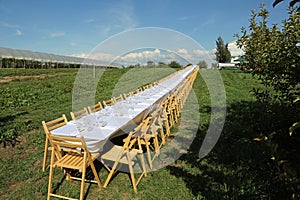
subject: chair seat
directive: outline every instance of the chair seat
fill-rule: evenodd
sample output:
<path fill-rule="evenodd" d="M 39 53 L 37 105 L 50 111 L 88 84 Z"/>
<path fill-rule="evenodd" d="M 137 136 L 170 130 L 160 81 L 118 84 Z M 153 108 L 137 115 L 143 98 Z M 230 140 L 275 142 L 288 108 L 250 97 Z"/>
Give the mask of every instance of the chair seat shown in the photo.
<path fill-rule="evenodd" d="M 102 154 L 101 158 L 102 162 L 104 160 L 117 160 L 119 155 L 122 153 L 121 158 L 119 161 L 119 163 L 125 164 L 129 164 L 128 163 L 126 155 L 126 152 L 124 151 L 122 146 L 118 146 L 114 145 L 111 149 L 103 154 Z M 139 150 L 135 149 L 131 149 L 129 153 L 130 157 L 133 158 L 139 153 Z"/>
<path fill-rule="evenodd" d="M 79 170 L 81 172 L 82 172 L 83 162 L 83 154 L 79 154 L 75 152 L 69 152 L 65 155 L 55 163 L 55 166 L 57 167 L 69 168 Z M 96 154 L 91 154 L 92 160 L 95 160 L 98 156 L 99 158 L 99 153 L 94 153 Z"/>

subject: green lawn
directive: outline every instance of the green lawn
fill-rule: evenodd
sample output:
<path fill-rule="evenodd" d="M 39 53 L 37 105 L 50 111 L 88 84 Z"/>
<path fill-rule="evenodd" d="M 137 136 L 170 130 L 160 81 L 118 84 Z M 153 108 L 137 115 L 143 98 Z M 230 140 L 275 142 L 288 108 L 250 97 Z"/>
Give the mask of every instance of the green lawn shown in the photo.
<path fill-rule="evenodd" d="M 148 174 L 138 186 L 138 195 L 134 193 L 127 175 L 119 174 L 110 184 L 107 188 L 100 191 L 95 184 L 88 187 L 87 199 L 290 199 L 292 192 L 278 176 L 278 169 L 271 158 L 272 154 L 264 143 L 253 139 L 259 136 L 262 126 L 257 119 L 261 112 L 260 106 L 249 92 L 254 87 L 261 87 L 259 83 L 249 74 L 238 71 L 220 71 L 226 90 L 227 112 L 225 124 L 221 136 L 213 150 L 205 158 L 199 159 L 198 153 L 208 127 L 210 119 L 210 99 L 208 90 L 202 78 L 198 76 L 193 86 L 199 105 L 199 113 L 200 119 L 196 137 L 186 152 L 175 163 Z M 69 118 L 69 113 L 72 109 L 72 90 L 77 69 L 59 70 L 32 70 L 28 72 L 21 70 L 10 71 L 9 69 L 0 69 L 0 77 L 12 75 L 29 75 L 47 74 L 39 78 L 20 78 L 4 83 L 0 83 L 0 142 L 7 147 L 0 147 L 0 199 L 46 199 L 49 171 L 41 172 L 45 134 L 41 127 L 41 121 L 54 119 L 65 113 Z M 151 70 L 145 74 L 145 69 L 109 69 L 104 72 L 98 84 L 96 98 L 100 100 L 104 100 L 115 94 L 158 80 L 173 71 L 165 69 Z M 57 191 L 76 197 L 79 193 L 79 182 L 70 183 L 63 179 L 62 170 L 55 170 L 55 180 L 56 186 L 62 183 Z M 100 177 L 103 183 L 108 172 L 101 168 Z M 189 109 L 188 100 L 185 106 L 185 113 Z M 202 73 L 212 73 L 211 69 Z M 12 140 L 5 140 L 9 135 Z M 131 79 L 138 74 L 139 78 Z"/>

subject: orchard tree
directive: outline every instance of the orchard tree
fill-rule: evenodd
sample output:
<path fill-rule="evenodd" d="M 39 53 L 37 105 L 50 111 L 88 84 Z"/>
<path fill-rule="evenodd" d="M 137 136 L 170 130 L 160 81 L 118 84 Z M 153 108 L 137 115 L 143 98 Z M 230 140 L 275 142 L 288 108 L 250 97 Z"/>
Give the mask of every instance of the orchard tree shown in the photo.
<path fill-rule="evenodd" d="M 198 62 L 200 63 L 196 64 L 198 65 L 200 69 L 207 69 L 208 67 L 207 63 L 205 62 L 207 61 L 202 60 Z"/>
<path fill-rule="evenodd" d="M 182 67 L 179 63 L 175 61 L 171 61 L 168 65 L 169 67 L 174 68 L 181 68 Z"/>
<path fill-rule="evenodd" d="M 268 21 L 269 13 L 263 4 L 259 12 L 252 11 L 249 28 L 250 32 L 249 32 L 243 27 L 241 31 L 242 35 L 236 34 L 238 46 L 245 51 L 245 58 L 248 62 L 247 65 L 258 78 L 265 86 L 265 90 L 254 90 L 257 97 L 268 98 L 272 97 L 283 102 L 292 102 L 299 93 L 300 73 L 300 58 L 299 56 L 300 52 L 297 44 L 300 40 L 300 17 L 296 7 L 289 9 L 289 18 L 283 21 L 280 29 L 279 30 L 277 23 L 268 28 Z M 275 90 L 275 95 L 272 95 L 267 88 L 271 88 Z"/>
<path fill-rule="evenodd" d="M 231 55 L 228 49 L 228 42 L 225 46 L 223 39 L 219 36 L 217 40 L 216 41 L 216 54 L 215 52 L 216 57 L 216 61 L 218 61 L 220 63 L 226 63 L 230 62 L 231 58 Z"/>
<path fill-rule="evenodd" d="M 156 64 L 152 61 L 147 61 L 147 67 L 154 67 L 155 65 Z"/>

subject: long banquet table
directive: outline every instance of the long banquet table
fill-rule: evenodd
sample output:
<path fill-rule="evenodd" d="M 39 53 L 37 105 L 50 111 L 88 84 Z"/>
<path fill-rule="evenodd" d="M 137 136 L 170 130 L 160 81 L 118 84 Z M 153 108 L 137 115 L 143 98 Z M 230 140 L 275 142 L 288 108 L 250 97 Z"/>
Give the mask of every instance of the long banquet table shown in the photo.
<path fill-rule="evenodd" d="M 122 130 L 125 132 L 130 129 L 131 125 L 135 125 L 141 121 L 151 108 L 167 98 L 185 79 L 189 75 L 192 73 L 196 66 L 191 66 L 186 68 L 167 79 L 152 87 L 118 102 L 111 106 L 108 106 L 97 112 L 89 114 L 75 121 L 70 121 L 65 125 L 59 128 L 52 130 L 51 134 L 63 136 L 79 137 L 83 136 L 89 150 L 92 153 L 101 151 L 104 143 L 110 138 Z"/>

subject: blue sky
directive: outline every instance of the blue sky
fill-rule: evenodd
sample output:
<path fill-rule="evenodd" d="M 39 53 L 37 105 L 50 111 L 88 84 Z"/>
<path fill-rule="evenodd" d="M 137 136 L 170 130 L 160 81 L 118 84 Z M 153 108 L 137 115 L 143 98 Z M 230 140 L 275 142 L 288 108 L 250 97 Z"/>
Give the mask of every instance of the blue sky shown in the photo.
<path fill-rule="evenodd" d="M 155 27 L 164 28 L 176 31 L 186 35 L 201 45 L 207 50 L 215 49 L 215 41 L 219 35 L 228 43 L 236 39 L 232 36 L 240 31 L 240 27 L 248 27 L 251 10 L 258 10 L 262 1 L 258 0 L 217 0 L 213 1 L 187 0 L 185 1 L 173 0 L 118 1 L 94 0 L 85 1 L 81 0 L 58 0 L 0 0 L 0 46 L 9 48 L 20 49 L 65 55 L 86 55 L 100 43 L 114 35 L 123 31 L 146 27 Z M 280 23 L 287 15 L 286 8 L 289 1 L 285 1 L 272 8 L 273 0 L 266 0 L 265 3 L 271 14 L 270 23 Z"/>

